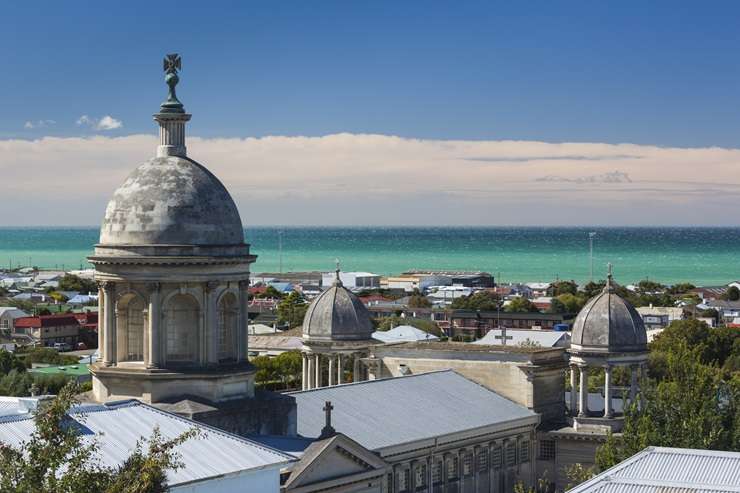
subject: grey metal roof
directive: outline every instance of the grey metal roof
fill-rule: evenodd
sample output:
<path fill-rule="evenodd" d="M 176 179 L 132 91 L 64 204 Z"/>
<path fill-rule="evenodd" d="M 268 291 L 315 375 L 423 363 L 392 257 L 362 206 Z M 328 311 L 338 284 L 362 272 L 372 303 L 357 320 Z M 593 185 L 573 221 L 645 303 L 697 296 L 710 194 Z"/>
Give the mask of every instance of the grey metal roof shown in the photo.
<path fill-rule="evenodd" d="M 515 403 L 451 370 L 445 370 L 415 375 L 355 383 L 291 393 L 296 400 L 297 412 L 297 428 L 299 435 L 307 437 L 318 437 L 325 423 L 324 401 L 331 401 L 334 408 L 332 415 L 332 424 L 336 431 L 341 432 L 369 449 L 374 450 L 483 427 L 511 422 L 536 423 L 539 417 L 527 408 Z"/>
<path fill-rule="evenodd" d="M 175 450 L 180 453 L 184 467 L 176 471 L 168 471 L 168 484 L 173 485 L 203 480 L 217 476 L 246 470 L 273 466 L 277 467 L 290 461 L 293 457 L 251 441 L 152 407 L 136 401 L 124 401 L 103 405 L 79 405 L 70 412 L 70 416 L 84 425 L 83 443 L 97 438 L 99 456 L 103 465 L 118 466 L 130 455 L 139 439 L 149 437 L 157 426 L 165 439 L 171 439 L 194 427 L 202 431 L 202 436 L 186 441 Z M 22 416 L 7 416 L 0 418 L 0 442 L 14 446 L 29 438 L 34 429 L 34 422 L 30 413 Z"/>
<path fill-rule="evenodd" d="M 211 246 L 244 245 L 244 234 L 242 224 L 236 205 L 225 187 L 207 168 L 188 158 L 172 156 L 153 158 L 136 168 L 116 191 L 108 204 L 101 228 L 100 241 L 101 245 L 188 245 Z"/>
<path fill-rule="evenodd" d="M 571 346 L 577 351 L 604 353 L 642 352 L 647 351 L 647 337 L 645 327 L 642 318 L 632 305 L 616 293 L 609 278 L 607 284 L 602 292 L 588 301 L 579 313 L 574 322 L 572 332 Z"/>
<path fill-rule="evenodd" d="M 310 304 L 304 317 L 302 329 L 304 339 L 322 341 L 347 341 L 370 340 L 374 331 L 370 313 L 367 308 L 357 296 L 343 286 L 337 272 L 337 277 L 332 287 L 322 292 Z"/>
<path fill-rule="evenodd" d="M 649 447 L 569 491 L 571 493 L 622 493 L 709 492 L 740 492 L 740 452 L 732 452 L 674 448 Z"/>
<path fill-rule="evenodd" d="M 569 334 L 566 332 L 543 330 L 528 330 L 506 329 L 507 340 L 506 344 L 515 346 L 525 344 L 529 341 L 542 347 L 547 347 L 566 346 L 569 340 Z M 503 330 L 497 329 L 492 329 L 484 337 L 472 343 L 482 345 L 502 345 L 501 335 Z"/>

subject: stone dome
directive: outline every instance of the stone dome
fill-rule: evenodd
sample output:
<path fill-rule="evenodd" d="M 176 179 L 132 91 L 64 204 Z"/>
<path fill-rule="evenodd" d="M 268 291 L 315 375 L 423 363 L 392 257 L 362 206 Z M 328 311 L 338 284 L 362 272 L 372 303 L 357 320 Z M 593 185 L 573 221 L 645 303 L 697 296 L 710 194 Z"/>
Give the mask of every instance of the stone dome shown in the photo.
<path fill-rule="evenodd" d="M 304 339 L 310 341 L 358 341 L 371 340 L 374 329 L 369 311 L 358 297 L 344 287 L 338 277 L 332 287 L 324 291 L 311 302 L 304 318 L 302 330 Z"/>
<path fill-rule="evenodd" d="M 203 166 L 185 156 L 167 156 L 153 158 L 135 169 L 115 192 L 107 207 L 101 228 L 100 246 L 151 245 L 232 246 L 245 244 L 241 219 L 235 203 L 222 183 Z"/>
<path fill-rule="evenodd" d="M 572 331 L 571 348 L 573 352 L 598 353 L 619 353 L 642 352 L 647 351 L 647 339 L 645 327 L 641 316 L 630 303 L 615 293 L 610 277 L 604 289 L 600 294 L 589 300 L 576 317 Z"/>

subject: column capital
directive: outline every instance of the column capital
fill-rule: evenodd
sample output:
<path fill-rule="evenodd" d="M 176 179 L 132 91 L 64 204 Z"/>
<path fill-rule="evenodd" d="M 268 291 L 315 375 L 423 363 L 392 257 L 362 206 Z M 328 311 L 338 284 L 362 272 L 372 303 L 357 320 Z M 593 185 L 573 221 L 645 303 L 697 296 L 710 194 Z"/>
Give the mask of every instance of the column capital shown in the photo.
<path fill-rule="evenodd" d="M 239 281 L 238 282 L 238 286 L 240 290 L 244 290 L 248 288 L 249 286 L 249 281 L 247 280 L 241 280 Z"/>
<path fill-rule="evenodd" d="M 206 293 L 209 293 L 219 287 L 220 283 L 217 281 L 207 281 L 204 286 Z"/>
<path fill-rule="evenodd" d="M 113 293 L 115 290 L 116 284 L 112 281 L 107 280 L 103 281 L 98 281 L 98 285 L 107 293 Z"/>
<path fill-rule="evenodd" d="M 145 286 L 146 291 L 150 294 L 152 294 L 160 291 L 161 289 L 161 283 L 157 282 L 147 282 Z"/>

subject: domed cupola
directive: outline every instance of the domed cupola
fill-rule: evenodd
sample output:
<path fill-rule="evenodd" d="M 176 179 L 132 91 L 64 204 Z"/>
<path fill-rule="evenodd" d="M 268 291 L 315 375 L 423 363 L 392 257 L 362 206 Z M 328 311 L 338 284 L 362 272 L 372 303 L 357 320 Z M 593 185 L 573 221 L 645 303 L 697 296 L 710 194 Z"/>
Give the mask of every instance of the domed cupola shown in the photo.
<path fill-rule="evenodd" d="M 628 401 L 634 402 L 644 381 L 647 357 L 647 341 L 646 332 L 642 318 L 631 304 L 616 293 L 610 263 L 607 280 L 602 292 L 587 302 L 576 318 L 572 331 L 571 346 L 568 350 L 570 371 L 570 420 L 575 429 L 589 429 L 598 433 L 619 432 L 623 425 L 623 414 L 615 411 L 612 401 L 615 391 L 612 380 L 612 373 L 615 367 L 629 369 L 630 379 Z M 590 408 L 590 402 L 598 406 L 598 395 L 591 395 L 594 399 L 589 398 L 589 369 L 600 369 L 603 373 L 603 408 Z M 622 408 L 626 408 L 624 401 Z"/>
<path fill-rule="evenodd" d="M 339 270 L 337 270 L 335 280 L 330 288 L 324 291 L 314 299 L 307 310 L 303 323 L 303 339 L 307 341 L 356 341 L 371 340 L 374 329 L 369 311 L 358 297 L 344 287 L 339 277 Z"/>
<path fill-rule="evenodd" d="M 337 265 L 335 282 L 313 300 L 305 313 L 302 329 L 303 340 L 302 353 L 302 389 L 308 390 L 324 386 L 330 386 L 344 383 L 348 373 L 347 362 L 352 361 L 353 365 L 351 374 L 354 381 L 365 380 L 368 350 L 370 346 L 379 342 L 371 338 L 374 330 L 369 311 L 358 297 L 344 287 L 340 279 L 340 271 Z"/>
<path fill-rule="evenodd" d="M 155 157 L 137 167 L 114 193 L 107 207 L 101 228 L 100 241 L 89 261 L 95 268 L 95 277 L 99 284 L 99 346 L 102 360 L 91 365 L 94 397 L 100 401 L 134 398 L 152 403 L 173 402 L 188 395 L 214 402 L 253 397 L 255 368 L 248 361 L 247 306 L 250 265 L 257 258 L 250 254 L 237 208 L 226 188 L 209 170 L 186 156 L 185 125 L 191 118 L 174 92 L 182 62 L 179 55 L 173 54 L 164 58 L 165 79 L 170 92 L 153 119 L 159 124 L 159 142 Z"/>
<path fill-rule="evenodd" d="M 619 353 L 642 352 L 647 350 L 647 340 L 646 331 L 642 318 L 632 305 L 616 293 L 614 284 L 610 273 L 607 278 L 606 284 L 602 292 L 587 302 L 576 318 L 573 327 L 571 343 L 572 350 L 588 353 Z"/>

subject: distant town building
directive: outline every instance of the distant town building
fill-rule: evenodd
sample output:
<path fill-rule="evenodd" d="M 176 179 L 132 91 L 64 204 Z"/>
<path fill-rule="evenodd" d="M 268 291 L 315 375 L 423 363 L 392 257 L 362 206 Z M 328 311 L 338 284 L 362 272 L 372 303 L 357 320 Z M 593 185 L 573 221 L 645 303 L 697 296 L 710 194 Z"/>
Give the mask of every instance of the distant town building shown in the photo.
<path fill-rule="evenodd" d="M 345 287 L 351 290 L 372 289 L 380 288 L 380 284 L 381 276 L 379 275 L 367 272 L 346 272 L 342 271 L 340 274 L 341 281 Z M 324 288 L 332 286 L 335 276 L 334 272 L 322 273 L 322 285 Z"/>
<path fill-rule="evenodd" d="M 56 343 L 66 343 L 74 346 L 79 340 L 81 325 L 74 313 L 22 317 L 15 320 L 15 333 L 27 335 L 32 338 L 37 345 L 44 346 L 52 346 Z"/>
<path fill-rule="evenodd" d="M 685 317 L 684 309 L 680 307 L 657 307 L 650 305 L 651 306 L 636 307 L 637 312 L 642 316 L 646 329 L 650 330 L 655 329 L 664 328 L 674 321 L 683 320 Z"/>
<path fill-rule="evenodd" d="M 0 330 L 4 335 L 9 335 L 15 331 L 15 322 L 18 318 L 27 317 L 30 315 L 26 312 L 15 307 L 0 307 Z"/>
<path fill-rule="evenodd" d="M 465 336 L 478 339 L 484 336 L 491 330 L 498 327 L 502 327 L 522 329 L 553 329 L 555 325 L 566 323 L 568 319 L 565 314 L 553 314 L 536 312 L 526 313 L 486 311 L 454 310 L 450 316 L 451 324 L 448 330 L 449 336 Z"/>

